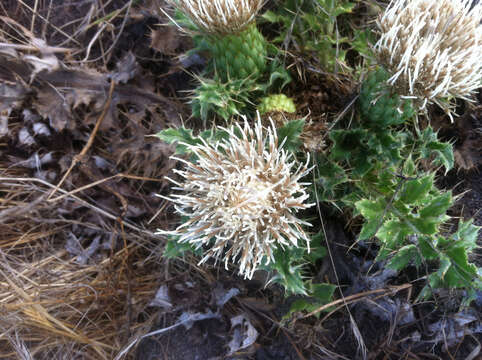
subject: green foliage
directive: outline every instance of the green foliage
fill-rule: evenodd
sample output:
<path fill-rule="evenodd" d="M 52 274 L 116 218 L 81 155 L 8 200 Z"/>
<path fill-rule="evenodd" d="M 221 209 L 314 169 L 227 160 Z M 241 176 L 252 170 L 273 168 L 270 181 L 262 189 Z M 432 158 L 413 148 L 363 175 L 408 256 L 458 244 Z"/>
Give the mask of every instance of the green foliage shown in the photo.
<path fill-rule="evenodd" d="M 345 160 L 349 166 L 353 168 L 353 174 L 357 176 L 362 176 L 372 169 L 376 163 L 381 162 L 391 165 L 398 163 L 401 159 L 400 150 L 404 146 L 405 134 L 388 130 L 368 129 L 359 127 L 357 128 L 342 130 L 334 130 L 330 133 L 330 137 L 334 144 L 331 153 L 332 160 Z"/>
<path fill-rule="evenodd" d="M 433 289 L 442 287 L 474 289 L 482 283 L 476 267 L 468 261 L 468 253 L 473 250 L 479 229 L 470 222 L 460 222 L 457 231 L 452 234 L 446 232 L 453 219 L 446 214 L 454 201 L 450 191 L 445 192 L 438 189 L 435 184 L 435 173 L 424 171 L 420 165 L 421 160 L 431 161 L 434 166 L 443 165 L 446 172 L 453 167 L 454 159 L 451 144 L 440 141 L 430 126 L 421 131 L 410 126 L 416 114 L 410 102 L 401 99 L 386 87 L 387 74 L 380 68 L 367 76 L 361 88 L 357 109 L 360 116 L 351 121 L 349 129 L 342 123 L 328 134 L 332 143 L 326 154 L 317 157 L 315 164 L 315 189 L 320 200 L 334 202 L 337 206 L 352 209 L 354 216 L 361 215 L 364 220 L 358 236 L 359 240 L 376 240 L 380 247 L 376 260 L 388 262 L 387 266 L 399 271 L 411 265 L 427 272 L 427 284 L 419 297 L 429 297 Z"/>
<path fill-rule="evenodd" d="M 380 248 L 377 259 L 382 260 L 388 259 L 388 266 L 396 270 L 400 270 L 411 264 L 418 267 L 430 261 L 435 271 L 428 275 L 428 286 L 424 289 L 423 296 L 428 296 L 430 289 L 441 287 L 451 288 L 470 287 L 475 281 L 477 277 L 475 265 L 468 263 L 467 252 L 474 248 L 478 228 L 470 223 L 460 222 L 458 231 L 451 235 L 445 235 L 443 231 L 443 225 L 451 218 L 445 214 L 454 202 L 450 192 L 443 192 L 437 189 L 434 183 L 434 174 L 429 174 L 414 178 L 393 175 L 391 192 L 369 199 L 364 199 L 356 202 L 356 208 L 365 220 L 359 236 L 360 240 L 376 237 L 380 243 Z"/>
<path fill-rule="evenodd" d="M 188 253 L 192 253 L 198 256 L 201 255 L 200 249 L 196 249 L 195 247 L 188 243 L 181 243 L 177 241 L 177 237 L 170 237 L 167 242 L 163 254 L 164 257 L 171 259 L 181 258 Z"/>
<path fill-rule="evenodd" d="M 200 118 L 205 122 L 215 113 L 225 120 L 229 120 L 232 116 L 246 113 L 249 108 L 250 102 L 253 92 L 258 90 L 254 82 L 246 80 L 234 80 L 226 82 L 222 82 L 218 80 L 202 79 L 199 85 L 196 89 L 191 101 L 193 115 Z"/>
<path fill-rule="evenodd" d="M 354 28 L 354 36 L 351 42 L 351 47 L 356 51 L 363 57 L 367 59 L 369 64 L 371 63 L 372 55 L 372 50 L 371 45 L 375 45 L 376 41 L 374 33 L 369 29 L 363 29 L 359 30 Z"/>
<path fill-rule="evenodd" d="M 331 160 L 344 160 L 352 170 L 352 175 L 357 176 L 362 176 L 377 167 L 385 167 L 399 164 L 402 159 L 401 153 L 406 145 L 409 134 L 395 127 L 405 123 L 414 116 L 415 112 L 409 101 L 402 101 L 399 96 L 390 92 L 386 85 L 387 74 L 383 70 L 379 69 L 369 74 L 361 89 L 358 105 L 360 116 L 359 120 L 349 129 L 335 129 L 329 134 L 333 144 L 330 156 Z"/>
<path fill-rule="evenodd" d="M 305 250 L 300 248 L 291 248 L 281 249 L 279 248 L 274 251 L 274 257 L 275 261 L 266 266 L 261 266 L 266 270 L 275 272 L 269 283 L 278 283 L 283 286 L 287 294 L 294 294 L 307 295 L 308 293 L 302 272 L 305 264 L 304 260 Z"/>
<path fill-rule="evenodd" d="M 438 141 L 437 134 L 433 130 L 431 126 L 427 126 L 422 132 L 418 131 L 418 136 L 415 143 L 413 145 L 414 149 L 418 149 L 418 154 L 421 159 L 433 159 L 434 164 L 438 165 L 439 164 L 444 166 L 445 170 L 445 175 L 454 165 L 454 157 L 452 145 L 449 143 Z"/>
<path fill-rule="evenodd" d="M 352 13 L 356 3 L 342 0 L 286 0 L 274 11 L 268 11 L 262 15 L 263 19 L 271 23 L 278 25 L 279 33 L 273 40 L 275 43 L 287 46 L 289 42 L 296 43 L 304 53 L 313 53 L 320 62 L 324 70 L 329 71 L 333 71 L 337 68 L 338 64 L 344 65 L 347 50 L 350 46 L 351 42 L 349 37 L 340 35 L 337 20 L 342 15 Z M 360 39 L 355 45 L 363 51 L 367 51 L 366 45 L 362 47 Z"/>
<path fill-rule="evenodd" d="M 386 82 L 389 76 L 385 70 L 379 68 L 374 71 L 369 73 L 366 80 L 363 82 L 359 99 L 359 108 L 362 119 L 370 129 L 384 130 L 388 127 L 405 123 L 415 115 L 415 111 L 408 100 L 402 101 L 399 96 L 395 94 L 391 88 L 387 86 Z"/>
<path fill-rule="evenodd" d="M 309 313 L 317 310 L 324 305 L 328 304 L 332 299 L 336 286 L 331 284 L 324 283 L 320 283 L 316 284 L 310 283 L 308 295 L 309 297 L 305 298 L 301 298 L 296 300 L 291 304 L 290 309 L 283 317 L 283 320 L 289 320 L 295 313 L 300 312 L 307 312 Z M 315 316 L 319 318 L 322 312 L 318 312 Z M 323 311 L 330 311 L 333 309 L 330 307 Z"/>
<path fill-rule="evenodd" d="M 165 129 L 156 134 L 159 139 L 170 144 L 176 143 L 176 154 L 184 154 L 188 151 L 188 147 L 185 145 L 195 145 L 201 143 L 201 141 L 199 138 L 193 137 L 192 130 L 182 127 L 177 129 L 171 128 Z"/>
<path fill-rule="evenodd" d="M 222 139 L 227 139 L 229 135 L 226 131 L 217 129 L 216 131 L 210 130 L 206 130 L 202 132 L 197 136 L 194 136 L 191 129 L 187 129 L 183 127 L 178 128 L 168 128 L 163 130 L 156 134 L 159 139 L 168 143 L 171 144 L 175 143 L 176 145 L 175 154 L 179 155 L 183 155 L 189 153 L 188 145 L 193 145 L 202 144 L 203 140 L 210 142 L 214 142 L 218 141 Z"/>
<path fill-rule="evenodd" d="M 283 286 L 287 294 L 307 295 L 316 297 L 318 304 L 323 301 L 323 303 L 328 302 L 331 298 L 334 289 L 334 285 L 324 284 L 313 285 L 309 279 L 305 279 L 303 272 L 306 272 L 306 268 L 307 264 L 314 264 L 319 260 L 326 256 L 327 251 L 321 242 L 323 237 L 321 232 L 312 237 L 310 245 L 310 250 L 298 247 L 297 248 L 283 249 L 279 248 L 275 250 L 274 255 L 275 261 L 267 265 L 261 266 L 266 270 L 274 273 L 273 277 L 270 279 L 270 283 L 278 283 Z"/>
<path fill-rule="evenodd" d="M 303 130 L 305 123 L 305 119 L 301 119 L 297 120 L 293 120 L 288 122 L 282 127 L 277 129 L 278 139 L 280 144 L 283 144 L 283 148 L 294 153 L 298 150 L 302 143 L 300 136 Z"/>
<path fill-rule="evenodd" d="M 318 197 L 318 201 L 332 201 L 341 198 L 345 190 L 344 184 L 349 180 L 346 171 L 341 166 L 324 154 L 315 154 L 314 164 L 315 162 L 315 169 L 314 169 L 316 181 L 314 185 Z"/>

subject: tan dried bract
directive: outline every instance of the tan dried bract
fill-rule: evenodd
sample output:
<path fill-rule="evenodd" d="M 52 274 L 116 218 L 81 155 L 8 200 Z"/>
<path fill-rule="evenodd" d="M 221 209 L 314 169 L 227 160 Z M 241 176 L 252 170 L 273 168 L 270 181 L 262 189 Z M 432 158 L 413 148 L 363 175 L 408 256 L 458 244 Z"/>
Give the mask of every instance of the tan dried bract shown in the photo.
<path fill-rule="evenodd" d="M 170 0 L 173 4 L 179 8 L 198 26 L 204 31 L 208 33 L 223 34 L 236 33 L 241 31 L 249 24 L 254 21 L 255 17 L 263 4 L 263 0 Z"/>

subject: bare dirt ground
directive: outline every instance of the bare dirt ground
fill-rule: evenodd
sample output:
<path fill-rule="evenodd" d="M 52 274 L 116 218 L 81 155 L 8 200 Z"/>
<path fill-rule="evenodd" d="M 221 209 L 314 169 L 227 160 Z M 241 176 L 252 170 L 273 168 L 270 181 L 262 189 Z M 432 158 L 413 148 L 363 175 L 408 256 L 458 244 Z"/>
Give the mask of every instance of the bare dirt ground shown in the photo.
<path fill-rule="evenodd" d="M 285 297 L 281 287 L 265 286 L 266 276 L 261 272 L 248 282 L 216 266 L 197 267 L 195 258 L 168 260 L 162 257 L 166 239 L 154 231 L 169 228 L 177 221 L 167 203 L 155 194 L 168 194 L 170 185 L 164 178 L 178 164 L 169 158 L 174 149 L 151 135 L 169 126 L 200 127 L 196 119 L 191 119 L 187 91 L 195 87 L 190 74 L 203 69 L 202 58 L 180 58 L 192 45 L 189 38 L 170 25 L 156 0 L 135 1 L 121 0 L 86 1 L 6 0 L 0 3 L 0 359 L 222 359 L 226 358 L 268 360 L 305 359 L 481 359 L 481 298 L 466 312 L 458 312 L 453 293 L 439 292 L 435 301 L 414 303 L 410 292 L 421 285 L 408 282 L 409 275 L 372 267 L 373 249 L 361 243 L 347 253 L 354 240 L 354 232 L 330 212 L 324 213 L 330 247 L 336 258 L 334 270 L 328 260 L 312 271 L 315 277 L 334 282 L 334 272 L 338 273 L 344 298 L 318 317 L 295 314 L 287 321 L 283 321 L 295 297 Z M 467 108 L 457 125 L 438 124 L 441 135 L 455 142 L 458 168 L 437 179 L 441 185 L 463 195 L 452 210 L 455 215 L 475 218 L 475 223 L 482 226 L 482 104 L 480 93 L 478 102 Z M 326 120 L 340 112 L 353 98 L 357 84 L 303 68 L 304 79 L 295 77 L 288 90 L 304 114 L 308 108 L 313 118 Z"/>

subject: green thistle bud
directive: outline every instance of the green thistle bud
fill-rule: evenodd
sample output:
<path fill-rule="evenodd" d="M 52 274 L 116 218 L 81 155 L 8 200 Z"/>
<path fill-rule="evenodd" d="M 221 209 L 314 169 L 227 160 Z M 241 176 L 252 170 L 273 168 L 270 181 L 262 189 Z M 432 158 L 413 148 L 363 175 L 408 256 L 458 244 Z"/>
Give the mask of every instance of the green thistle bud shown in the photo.
<path fill-rule="evenodd" d="M 283 94 L 274 94 L 263 98 L 258 106 L 258 111 L 262 114 L 273 112 L 279 112 L 292 113 L 296 112 L 296 108 L 294 103 L 292 99 Z"/>
<path fill-rule="evenodd" d="M 410 100 L 402 100 L 386 82 L 389 76 L 387 72 L 380 68 L 375 71 L 371 72 L 363 83 L 360 95 L 359 102 L 360 111 L 363 121 L 367 123 L 372 128 L 385 128 L 389 126 L 403 123 L 415 115 L 415 111 L 412 106 Z"/>
<path fill-rule="evenodd" d="M 241 32 L 222 36 L 218 35 L 213 36 L 212 46 L 211 50 L 217 75 L 224 81 L 249 78 L 254 80 L 260 77 L 266 69 L 267 49 L 266 41 L 253 22 Z"/>

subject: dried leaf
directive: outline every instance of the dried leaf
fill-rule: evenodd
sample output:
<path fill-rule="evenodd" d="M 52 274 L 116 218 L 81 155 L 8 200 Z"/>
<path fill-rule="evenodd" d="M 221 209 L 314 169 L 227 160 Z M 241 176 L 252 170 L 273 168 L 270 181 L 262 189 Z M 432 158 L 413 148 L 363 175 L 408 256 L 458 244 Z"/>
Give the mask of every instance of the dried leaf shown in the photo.
<path fill-rule="evenodd" d="M 231 355 L 238 351 L 246 348 L 252 345 L 256 340 L 258 336 L 258 332 L 257 331 L 245 315 L 241 314 L 230 319 L 231 321 L 231 328 L 234 329 L 233 334 L 233 339 L 228 343 L 229 351 L 228 355 Z"/>
<path fill-rule="evenodd" d="M 164 27 L 152 30 L 150 36 L 151 40 L 150 47 L 155 50 L 163 54 L 168 55 L 173 55 L 181 43 L 180 38 L 180 34 L 178 30 L 173 26 L 164 26 Z"/>
<path fill-rule="evenodd" d="M 465 140 L 459 148 L 455 149 L 454 154 L 455 161 L 459 168 L 466 170 L 476 169 L 482 162 L 482 155 L 481 151 L 482 147 L 482 137 L 479 133 L 478 136 L 470 137 Z"/>
<path fill-rule="evenodd" d="M 101 74 L 93 70 L 81 68 L 68 68 L 57 67 L 51 62 L 38 72 L 40 64 L 36 64 L 37 68 L 32 69 L 32 61 L 38 61 L 32 58 L 16 58 L 0 57 L 0 80 L 7 81 L 11 83 L 29 83 L 35 74 L 29 90 L 36 93 L 37 97 L 33 102 L 33 107 L 45 118 L 49 119 L 51 127 L 57 131 L 67 129 L 72 130 L 76 128 L 73 111 L 81 105 L 87 105 L 89 113 L 83 116 L 85 123 L 96 122 L 104 108 L 109 90 L 109 79 L 112 75 Z M 101 129 L 106 130 L 116 126 L 117 114 L 117 106 L 121 104 L 129 104 L 143 114 L 149 106 L 158 105 L 168 119 L 181 112 L 179 106 L 165 98 L 156 94 L 147 86 L 145 80 L 136 78 L 136 82 L 142 85 L 129 85 L 120 83 L 115 87 L 110 107 L 102 123 Z M 121 72 L 117 72 L 117 81 L 125 81 L 136 75 L 134 58 L 131 53 L 120 66 Z M 4 88 L 7 99 L 18 100 L 18 96 L 7 96 L 10 89 Z M 28 92 L 20 87 L 18 91 L 22 94 Z"/>
<path fill-rule="evenodd" d="M 118 84 L 119 83 L 126 83 L 138 75 L 140 71 L 139 66 L 133 53 L 130 50 L 122 59 L 121 61 L 116 64 L 116 71 L 109 77 Z"/>
<path fill-rule="evenodd" d="M 196 321 L 200 321 L 208 319 L 215 318 L 219 319 L 221 317 L 218 313 L 214 313 L 210 310 L 209 310 L 205 313 L 201 313 L 183 312 L 179 318 L 179 320 L 184 326 L 188 331 Z"/>
<path fill-rule="evenodd" d="M 27 93 L 26 89 L 19 81 L 14 84 L 5 82 L 0 84 L 0 137 L 6 135 L 8 132 L 8 119 L 13 108 L 19 107 L 21 103 L 24 99 Z"/>
<path fill-rule="evenodd" d="M 167 285 L 163 284 L 165 285 L 161 285 L 156 293 L 155 297 L 148 306 L 160 307 L 165 309 L 169 309 L 173 307 L 170 296 L 169 295 L 169 291 Z"/>
<path fill-rule="evenodd" d="M 461 342 L 463 338 L 469 334 L 475 335 L 482 333 L 482 323 L 473 309 L 468 309 L 468 310 L 460 312 L 444 319 L 431 324 L 428 326 L 428 330 L 435 336 L 431 341 L 437 344 L 443 342 L 449 347 L 453 346 Z"/>
<path fill-rule="evenodd" d="M 41 122 L 37 122 L 33 124 L 32 129 L 35 135 L 49 137 L 51 134 L 50 130 L 47 125 Z"/>
<path fill-rule="evenodd" d="M 239 289 L 235 288 L 230 288 L 232 289 L 227 290 L 222 286 L 223 285 L 219 283 L 213 291 L 213 299 L 216 305 L 219 309 L 223 307 L 230 299 L 236 296 L 240 293 Z"/>
<path fill-rule="evenodd" d="M 18 135 L 18 140 L 20 145 L 25 146 L 31 146 L 35 144 L 36 143 L 35 140 L 29 132 L 29 131 L 26 127 L 22 127 L 19 132 Z"/>
<path fill-rule="evenodd" d="M 101 235 L 96 236 L 89 246 L 85 250 L 82 246 L 79 240 L 73 233 L 69 233 L 65 247 L 66 249 L 71 255 L 76 256 L 76 261 L 81 265 L 85 265 L 92 256 L 99 248 L 100 241 Z"/>
<path fill-rule="evenodd" d="M 49 119 L 50 126 L 58 131 L 61 131 L 67 128 L 71 130 L 75 128 L 75 125 L 69 104 L 67 103 L 66 98 L 61 96 L 60 93 L 51 88 L 46 88 L 42 91 L 38 91 L 37 100 L 34 104 L 36 109 L 44 118 Z"/>
<path fill-rule="evenodd" d="M 43 39 L 34 38 L 30 41 L 32 41 L 32 45 L 37 47 L 41 54 L 41 58 L 33 55 L 25 55 L 21 58 L 34 68 L 30 76 L 30 82 L 34 79 L 35 75 L 45 70 L 45 71 L 50 72 L 59 69 L 61 65 L 59 60 L 54 54 L 50 48 Z"/>

